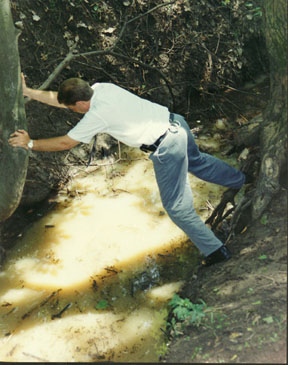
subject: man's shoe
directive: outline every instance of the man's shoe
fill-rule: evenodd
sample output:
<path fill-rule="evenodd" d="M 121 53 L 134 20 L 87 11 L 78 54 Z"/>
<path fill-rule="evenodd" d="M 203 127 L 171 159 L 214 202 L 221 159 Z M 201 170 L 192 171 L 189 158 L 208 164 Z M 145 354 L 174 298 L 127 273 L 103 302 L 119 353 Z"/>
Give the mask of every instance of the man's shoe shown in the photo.
<path fill-rule="evenodd" d="M 229 260 L 231 258 L 231 254 L 227 247 L 223 245 L 224 246 L 222 246 L 211 254 L 206 257 L 204 261 L 204 266 L 209 266 L 216 263 Z"/>

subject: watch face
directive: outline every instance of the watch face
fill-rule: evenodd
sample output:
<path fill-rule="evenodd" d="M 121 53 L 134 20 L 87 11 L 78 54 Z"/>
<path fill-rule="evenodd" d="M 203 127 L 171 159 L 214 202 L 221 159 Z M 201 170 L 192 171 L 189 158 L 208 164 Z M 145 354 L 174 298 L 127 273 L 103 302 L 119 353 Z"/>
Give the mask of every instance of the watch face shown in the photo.
<path fill-rule="evenodd" d="M 33 140 L 30 140 L 28 143 L 28 148 L 32 148 L 33 146 Z"/>

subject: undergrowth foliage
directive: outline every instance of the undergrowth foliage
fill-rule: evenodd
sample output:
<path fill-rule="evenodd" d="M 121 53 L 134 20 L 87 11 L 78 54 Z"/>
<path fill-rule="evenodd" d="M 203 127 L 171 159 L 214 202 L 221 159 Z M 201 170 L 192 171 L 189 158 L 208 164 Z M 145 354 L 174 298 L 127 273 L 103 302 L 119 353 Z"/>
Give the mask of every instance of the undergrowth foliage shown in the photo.
<path fill-rule="evenodd" d="M 204 329 L 209 329 L 214 336 L 217 337 L 217 330 L 221 329 L 229 325 L 227 321 L 227 317 L 224 313 L 220 313 L 216 311 L 216 309 L 207 305 L 204 300 L 200 299 L 199 300 L 200 303 L 195 303 L 191 302 L 189 298 L 181 298 L 178 294 L 174 294 L 173 299 L 169 302 L 170 312 L 170 319 L 167 326 L 171 336 L 176 336 L 183 335 L 186 328 L 192 325 L 198 327 L 200 326 Z"/>
<path fill-rule="evenodd" d="M 173 299 L 168 303 L 171 308 L 172 317 L 170 322 L 170 326 L 173 333 L 175 335 L 181 334 L 181 329 L 184 329 L 185 326 L 192 325 L 200 326 L 203 322 L 204 317 L 206 317 L 208 312 L 210 309 L 204 301 L 200 298 L 200 304 L 193 303 L 187 298 L 181 298 L 178 294 L 174 294 Z"/>

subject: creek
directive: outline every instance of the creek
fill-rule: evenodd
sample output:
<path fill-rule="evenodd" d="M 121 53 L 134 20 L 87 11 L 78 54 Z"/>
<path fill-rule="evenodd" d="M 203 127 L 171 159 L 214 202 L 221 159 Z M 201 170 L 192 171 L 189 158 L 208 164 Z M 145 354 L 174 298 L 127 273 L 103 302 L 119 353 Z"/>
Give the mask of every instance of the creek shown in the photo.
<path fill-rule="evenodd" d="M 179 228 L 173 224 L 163 209 L 155 180 L 152 164 L 147 155 L 139 150 L 126 148 L 125 153 L 128 157 L 115 164 L 100 167 L 89 173 L 83 173 L 72 179 L 66 189 L 57 195 L 54 208 L 30 227 L 10 250 L 0 277 L 0 360 L 12 362 L 85 362 L 100 361 L 131 362 L 157 362 L 161 353 L 165 351 L 167 339 L 165 329 L 168 312 L 167 304 L 174 294 L 180 290 L 185 280 L 194 273 L 199 261 L 198 251 Z M 208 184 L 190 175 L 190 181 L 193 191 L 195 208 L 204 221 L 208 216 L 207 201 L 216 206 L 224 189 L 213 184 Z"/>

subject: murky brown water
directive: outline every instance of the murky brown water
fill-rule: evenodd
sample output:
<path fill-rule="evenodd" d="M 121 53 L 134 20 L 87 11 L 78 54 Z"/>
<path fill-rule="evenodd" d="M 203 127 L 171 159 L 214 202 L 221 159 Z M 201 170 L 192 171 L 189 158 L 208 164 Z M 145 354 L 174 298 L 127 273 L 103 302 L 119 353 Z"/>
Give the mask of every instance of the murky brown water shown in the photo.
<path fill-rule="evenodd" d="M 173 224 L 163 210 L 150 161 L 141 152 L 131 151 L 131 155 L 138 161 L 120 163 L 111 167 L 102 168 L 84 178 L 72 180 L 69 190 L 74 192 L 74 198 L 59 194 L 57 208 L 32 226 L 10 252 L 4 269 L 0 274 L 0 361 L 97 361 L 101 360 L 150 362 L 157 361 L 166 340 L 164 332 L 168 301 L 181 286 L 187 275 L 192 273 L 197 259 L 197 251 L 180 229 Z M 206 200 L 215 203 L 223 190 L 215 185 L 205 183 L 191 176 L 195 205 L 203 219 L 208 215 Z"/>

